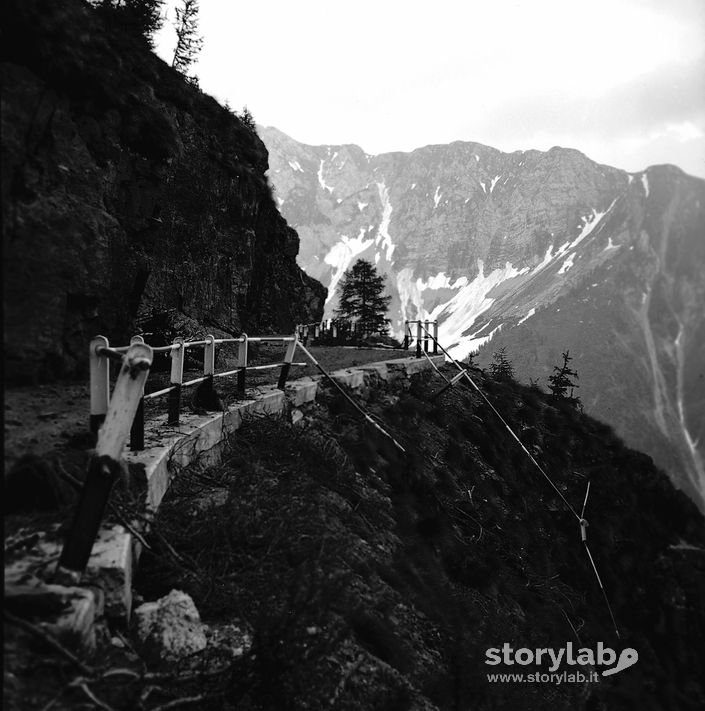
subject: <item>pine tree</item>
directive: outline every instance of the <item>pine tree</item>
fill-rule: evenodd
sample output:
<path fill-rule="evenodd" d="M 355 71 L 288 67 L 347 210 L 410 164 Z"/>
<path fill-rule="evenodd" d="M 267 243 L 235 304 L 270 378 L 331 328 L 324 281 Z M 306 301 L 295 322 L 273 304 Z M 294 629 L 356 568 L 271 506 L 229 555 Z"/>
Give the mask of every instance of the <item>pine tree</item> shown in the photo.
<path fill-rule="evenodd" d="M 383 295 L 385 277 L 379 275 L 371 262 L 359 259 L 344 275 L 341 281 L 341 292 L 339 300 L 339 305 L 336 316 L 356 322 L 363 338 L 374 333 L 386 333 L 389 320 L 385 317 L 391 297 Z"/>
<path fill-rule="evenodd" d="M 566 401 L 578 409 L 582 409 L 582 404 L 579 397 L 574 396 L 574 389 L 579 387 L 572 379 L 578 379 L 578 373 L 569 367 L 569 363 L 572 359 L 568 350 L 562 353 L 563 362 L 561 366 L 554 366 L 554 371 L 552 375 L 548 377 L 549 386 L 553 399 Z"/>
<path fill-rule="evenodd" d="M 493 363 L 490 364 L 490 374 L 493 379 L 501 381 L 507 381 L 513 379 L 514 375 L 513 365 L 506 355 L 506 347 L 502 347 L 493 354 Z"/>
<path fill-rule="evenodd" d="M 255 120 L 247 106 L 245 105 L 239 117 L 244 126 L 254 133 L 256 133 L 256 124 Z"/>
<path fill-rule="evenodd" d="M 174 25 L 177 37 L 177 41 L 172 62 L 172 66 L 184 75 L 195 60 L 202 47 L 203 40 L 198 34 L 198 0 L 182 0 L 182 7 L 175 7 L 176 19 Z"/>
<path fill-rule="evenodd" d="M 153 36 L 162 27 L 163 19 L 161 11 L 164 0 L 89 0 L 91 5 L 115 22 L 123 27 L 129 32 L 141 36 L 146 40 L 150 47 L 154 47 Z"/>

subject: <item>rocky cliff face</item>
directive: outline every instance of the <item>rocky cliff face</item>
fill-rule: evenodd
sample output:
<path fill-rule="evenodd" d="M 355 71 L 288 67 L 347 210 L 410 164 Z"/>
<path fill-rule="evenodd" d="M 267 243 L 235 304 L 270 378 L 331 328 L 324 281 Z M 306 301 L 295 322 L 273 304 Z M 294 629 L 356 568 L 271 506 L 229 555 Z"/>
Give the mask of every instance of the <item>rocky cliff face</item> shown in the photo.
<path fill-rule="evenodd" d="M 6 3 L 3 14 L 2 198 L 5 283 L 6 365 L 9 379 L 42 379 L 72 374 L 85 366 L 87 341 L 99 332 L 122 344 L 143 319 L 166 312 L 188 318 L 204 329 L 226 332 L 288 330 L 298 321 L 308 321 L 320 314 L 326 291 L 297 267 L 298 236 L 278 213 L 266 179 L 267 152 L 260 139 L 235 116 L 194 87 L 149 51 L 145 43 L 106 26 L 88 5 L 74 1 L 48 5 L 32 0 Z"/>
<path fill-rule="evenodd" d="M 330 288 L 325 315 L 331 315 L 336 305 L 335 288 L 343 273 L 358 256 L 372 260 L 388 278 L 393 329 L 401 335 L 404 319 L 438 318 L 440 340 L 460 359 L 485 344 L 484 364 L 498 346 L 505 345 L 520 377 L 545 380 L 563 350 L 569 349 L 580 377 L 580 395 L 589 412 L 613 424 L 628 443 L 649 453 L 702 505 L 705 500 L 705 412 L 703 405 L 705 349 L 705 183 L 671 166 L 656 166 L 635 175 L 595 163 L 577 151 L 561 148 L 505 154 L 474 142 L 425 147 L 412 152 L 369 156 L 356 146 L 305 146 L 274 129 L 263 129 L 271 157 L 271 176 L 282 212 L 302 236 L 300 265 Z"/>

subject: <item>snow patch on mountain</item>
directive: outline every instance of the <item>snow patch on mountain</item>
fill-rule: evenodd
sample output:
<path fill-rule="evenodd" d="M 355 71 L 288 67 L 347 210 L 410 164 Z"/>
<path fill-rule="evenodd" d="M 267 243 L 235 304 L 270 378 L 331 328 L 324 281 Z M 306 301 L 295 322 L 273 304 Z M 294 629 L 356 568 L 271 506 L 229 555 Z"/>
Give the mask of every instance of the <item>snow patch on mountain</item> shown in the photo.
<path fill-rule="evenodd" d="M 532 307 L 526 315 L 518 321 L 517 325 L 519 325 L 523 323 L 536 313 L 536 308 Z"/>
<path fill-rule="evenodd" d="M 361 211 L 365 209 L 368 205 L 370 203 L 362 202 L 358 201 L 357 206 L 358 206 L 358 210 Z"/>
<path fill-rule="evenodd" d="M 328 190 L 332 195 L 334 188 L 326 184 L 323 177 L 323 169 L 325 160 L 321 159 L 318 171 L 318 179 L 319 183 L 324 190 Z"/>
<path fill-rule="evenodd" d="M 575 253 L 572 253 L 563 263 L 558 272 L 558 274 L 563 274 L 570 270 L 574 264 L 574 259 L 576 255 Z"/>
<path fill-rule="evenodd" d="M 397 289 L 400 297 L 402 320 L 426 319 L 432 316 L 424 306 L 423 293 L 428 290 L 451 289 L 457 289 L 466 284 L 468 280 L 464 277 L 457 279 L 452 283 L 444 272 L 439 272 L 436 276 L 432 276 L 427 279 L 413 278 L 413 269 L 407 267 L 399 271 L 396 276 Z"/>
<path fill-rule="evenodd" d="M 403 318 L 408 320 L 418 318 L 422 319 L 439 320 L 439 339 L 445 344 L 449 344 L 449 349 L 454 357 L 462 359 L 492 338 L 500 328 L 501 323 L 487 335 L 480 337 L 480 333 L 489 326 L 489 322 L 471 333 L 466 333 L 480 315 L 486 311 L 495 301 L 487 295 L 502 282 L 530 272 L 529 268 L 517 269 L 507 262 L 503 269 L 496 269 L 485 276 L 483 260 L 477 260 L 479 273 L 471 282 L 465 277 L 461 277 L 452 282 L 443 271 L 427 279 L 414 278 L 411 268 L 402 269 L 397 275 L 397 289 L 399 293 Z M 453 297 L 430 310 L 426 308 L 425 292 L 448 288 L 458 292 Z M 550 246 L 542 263 L 531 271 L 536 272 L 557 256 L 552 254 L 554 246 Z M 518 323 L 522 323 L 536 313 L 535 306 Z M 569 242 L 562 246 L 557 254 L 562 254 L 569 247 Z"/>
<path fill-rule="evenodd" d="M 594 209 L 593 208 L 591 216 L 582 217 L 583 224 L 581 232 L 575 240 L 570 245 L 569 249 L 573 249 L 589 235 L 597 226 L 605 215 L 610 212 L 610 211 L 616 202 L 616 197 L 607 209 L 601 213 Z"/>
<path fill-rule="evenodd" d="M 498 175 L 492 179 L 490 187 L 490 193 L 492 193 L 496 184 L 502 176 Z"/>
<path fill-rule="evenodd" d="M 299 161 L 293 160 L 295 161 L 288 161 L 289 166 L 295 171 L 302 172 L 303 174 L 304 170 L 303 169 L 298 162 Z"/>
<path fill-rule="evenodd" d="M 646 198 L 647 197 L 649 196 L 649 188 L 648 179 L 646 173 L 642 173 L 641 176 L 641 181 L 644 188 Z"/>
<path fill-rule="evenodd" d="M 549 246 L 543 259 L 534 269 L 534 273 L 538 272 L 550 263 L 554 257 L 553 252 L 553 244 L 549 245 Z"/>
<path fill-rule="evenodd" d="M 344 235 L 341 236 L 341 240 L 334 245 L 325 257 L 324 261 L 334 269 L 331 279 L 326 304 L 332 301 L 335 296 L 336 289 L 339 282 L 345 272 L 350 266 L 356 256 L 364 251 L 373 244 L 374 239 L 365 239 L 365 229 L 361 228 L 359 236 L 351 239 Z"/>
<path fill-rule="evenodd" d="M 675 359 L 677 368 L 676 397 L 679 420 L 686 444 L 689 450 L 693 464 L 693 468 L 697 478 L 696 485 L 701 491 L 705 489 L 705 464 L 698 450 L 698 441 L 693 438 L 689 430 L 686 418 L 683 399 L 684 391 L 684 363 L 685 357 L 684 353 L 683 324 L 679 322 L 679 328 L 677 336 L 674 343 Z"/>
<path fill-rule="evenodd" d="M 440 186 L 437 186 L 434 196 L 434 209 L 436 209 L 441 199 Z"/>
<path fill-rule="evenodd" d="M 441 342 L 450 346 L 449 350 L 455 358 L 463 359 L 473 350 L 479 347 L 473 335 L 464 335 L 479 316 L 491 306 L 495 300 L 487 295 L 499 284 L 528 272 L 530 268 L 517 269 L 507 261 L 504 268 L 494 270 L 485 276 L 483 260 L 477 259 L 479 274 L 470 282 L 465 276 L 457 279 L 452 288 L 460 287 L 457 293 L 447 302 L 436 307 L 430 315 L 430 319 L 439 318 L 439 338 Z M 493 331 L 486 339 L 491 338 Z M 445 319 L 441 320 L 445 314 Z"/>
<path fill-rule="evenodd" d="M 382 217 L 375 240 L 376 245 L 382 244 L 386 251 L 386 260 L 391 263 L 395 246 L 388 231 L 393 208 L 390 202 L 388 190 L 384 182 L 377 183 L 380 200 L 382 204 Z"/>
<path fill-rule="evenodd" d="M 612 208 L 616 202 L 616 198 L 605 211 L 601 212 L 593 209 L 591 214 L 582 218 L 580 226 L 581 230 L 578 236 L 573 241 L 569 240 L 565 242 L 554 252 L 554 245 L 550 244 L 541 262 L 533 268 L 533 273 L 537 273 L 544 268 L 550 263 L 563 256 L 578 246 L 588 235 L 592 233 L 602 219 Z M 560 274 L 567 272 L 573 265 L 573 261 L 576 255 L 572 254 L 565 261 L 558 272 Z M 606 249 L 614 249 L 620 245 L 614 245 L 610 237 Z"/>
<path fill-rule="evenodd" d="M 480 347 L 493 338 L 495 334 L 501 330 L 503 324 L 499 324 L 496 328 L 491 331 L 488 335 L 480 337 L 469 337 L 463 346 L 463 351 L 466 351 L 463 357 L 457 354 L 462 351 L 456 350 L 455 354 L 451 353 L 458 361 L 466 357 L 471 353 L 476 352 Z"/>

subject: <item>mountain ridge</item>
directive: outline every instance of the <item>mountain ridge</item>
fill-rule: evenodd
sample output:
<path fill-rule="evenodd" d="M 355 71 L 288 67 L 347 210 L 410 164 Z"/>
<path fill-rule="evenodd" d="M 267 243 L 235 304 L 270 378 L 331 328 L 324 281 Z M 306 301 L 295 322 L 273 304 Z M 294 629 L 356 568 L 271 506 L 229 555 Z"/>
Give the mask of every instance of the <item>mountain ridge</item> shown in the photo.
<path fill-rule="evenodd" d="M 393 331 L 400 337 L 405 319 L 438 318 L 440 339 L 459 359 L 487 343 L 506 345 L 513 353 L 512 340 L 527 340 L 513 329 L 529 330 L 541 308 L 574 312 L 574 325 L 533 350 L 533 365 L 522 353 L 516 356 L 517 373 L 525 380 L 540 378 L 565 348 L 571 350 L 578 372 L 588 374 L 581 381 L 581 394 L 592 414 L 613 423 L 630 445 L 649 452 L 701 505 L 705 505 L 704 411 L 693 385 L 704 382 L 700 356 L 705 329 L 697 304 L 705 302 L 705 256 L 701 235 L 705 233 L 705 181 L 666 163 L 633 173 L 596 163 L 574 148 L 502 152 L 481 144 L 461 141 L 371 157 L 357 146 L 304 146 L 276 129 L 260 130 L 270 153 L 270 174 L 279 208 L 302 238 L 299 265 L 329 288 L 325 316 L 334 314 L 336 288 L 345 270 L 359 257 L 369 259 L 388 277 Z M 577 314 L 589 300 L 594 302 L 589 318 L 601 325 L 602 333 L 593 344 L 575 345 L 584 318 Z M 605 398 L 605 382 L 632 381 L 631 391 Z M 594 374 L 596 362 L 607 363 L 608 378 Z M 638 417 L 614 414 L 631 408 L 642 412 Z"/>

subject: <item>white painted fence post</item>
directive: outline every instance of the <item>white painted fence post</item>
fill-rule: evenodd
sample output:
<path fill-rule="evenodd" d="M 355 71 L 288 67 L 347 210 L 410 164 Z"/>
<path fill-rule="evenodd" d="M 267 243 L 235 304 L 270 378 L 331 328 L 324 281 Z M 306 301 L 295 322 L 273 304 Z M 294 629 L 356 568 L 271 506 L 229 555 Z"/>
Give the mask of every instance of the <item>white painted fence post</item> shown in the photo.
<path fill-rule="evenodd" d="M 280 374 L 277 386 L 279 390 L 284 390 L 296 349 L 297 341 L 296 331 L 295 330 L 293 340 L 288 343 L 283 365 Z"/>
<path fill-rule="evenodd" d="M 122 472 L 121 458 L 139 402 L 143 394 L 144 386 L 153 357 L 152 349 L 143 343 L 135 342 L 129 348 L 123 359 L 121 368 L 103 424 L 99 431 L 95 454 L 90 463 L 71 527 L 65 542 L 53 580 L 61 584 L 75 584 L 79 581 L 89 559 L 93 546 L 113 484 Z"/>
<path fill-rule="evenodd" d="M 203 372 L 204 376 L 213 376 L 215 371 L 215 340 L 214 336 L 209 334 L 205 336 L 206 345 L 204 347 L 204 370 Z"/>
<path fill-rule="evenodd" d="M 91 341 L 89 347 L 90 406 L 90 415 L 89 428 L 92 433 L 97 433 L 104 420 L 108 409 L 109 397 L 109 360 L 107 356 L 98 354 L 98 348 L 110 346 L 108 340 L 105 336 L 96 336 Z"/>
<path fill-rule="evenodd" d="M 172 388 L 168 395 L 168 412 L 167 423 L 171 425 L 178 425 L 180 417 L 181 397 L 181 387 L 183 380 L 183 370 L 185 355 L 184 338 L 178 337 L 173 340 L 173 345 L 178 345 L 178 348 L 172 349 L 170 355 L 172 360 L 171 367 L 170 384 Z"/>
<path fill-rule="evenodd" d="M 237 388 L 240 395 L 245 395 L 245 390 L 246 372 L 248 361 L 248 337 L 246 333 L 242 333 L 241 338 L 242 340 L 238 343 L 237 358 L 237 367 L 240 368 L 237 375 Z"/>
<path fill-rule="evenodd" d="M 131 450 L 136 451 L 142 451 L 144 448 L 144 388 L 136 411 L 134 416 L 130 433 L 129 445 Z M 144 344 L 144 338 L 140 335 L 134 335 L 130 340 L 130 345 L 139 344 Z"/>

